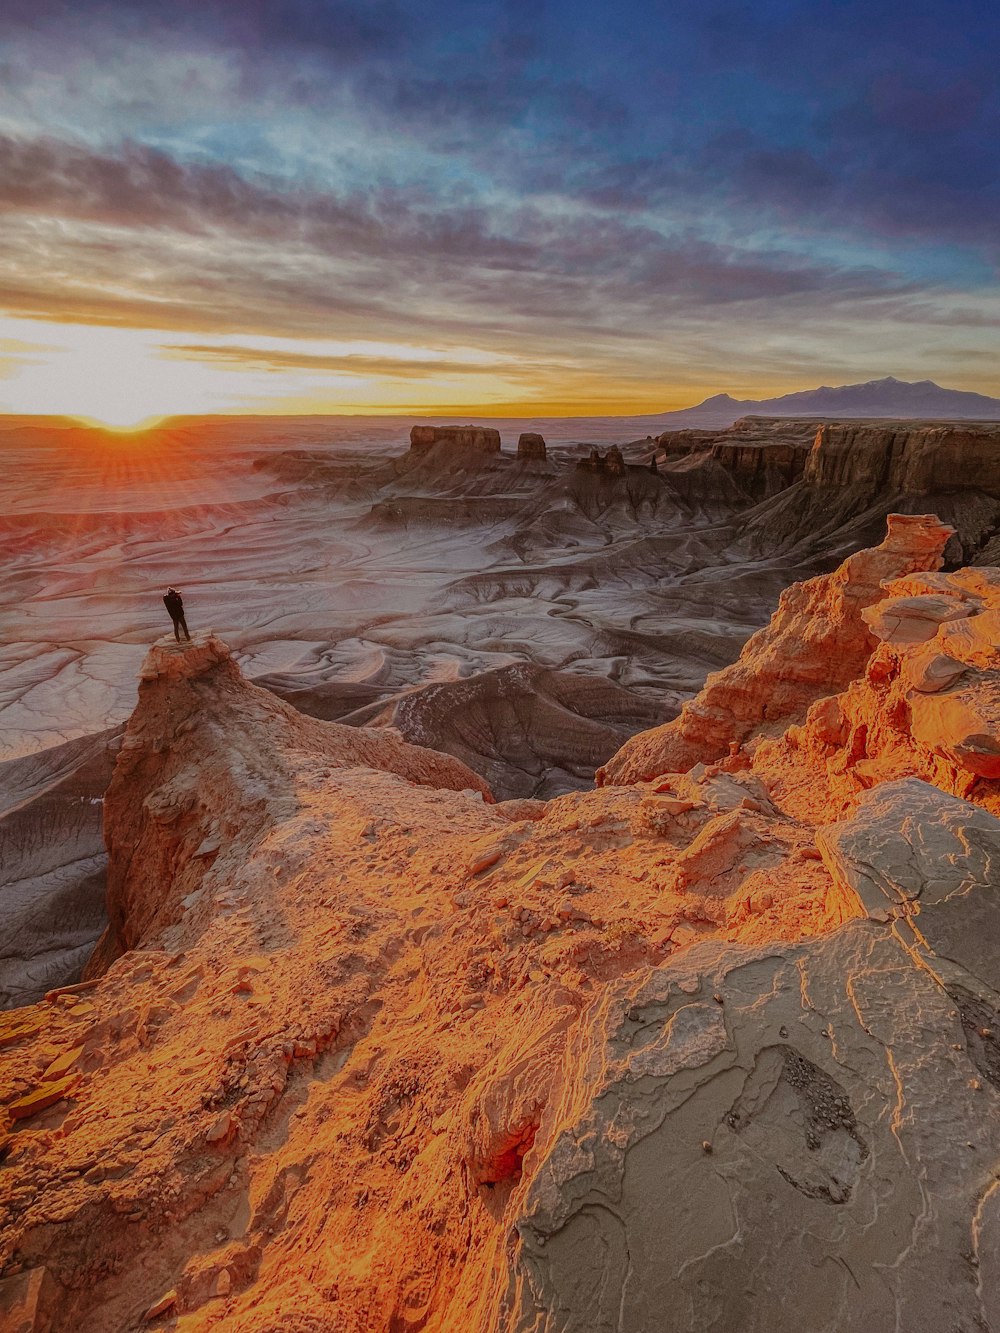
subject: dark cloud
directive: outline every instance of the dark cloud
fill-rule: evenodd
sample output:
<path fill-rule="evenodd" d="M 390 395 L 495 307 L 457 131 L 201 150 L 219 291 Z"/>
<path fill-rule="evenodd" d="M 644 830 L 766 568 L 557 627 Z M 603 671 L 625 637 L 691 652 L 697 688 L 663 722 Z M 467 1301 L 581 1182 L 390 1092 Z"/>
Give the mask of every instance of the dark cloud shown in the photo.
<path fill-rule="evenodd" d="M 501 375 L 506 379 L 532 380 L 532 370 L 512 360 L 481 363 L 442 358 L 422 359 L 358 354 L 324 355 L 293 351 L 278 351 L 256 348 L 248 345 L 168 344 L 163 350 L 184 359 L 197 360 L 240 370 L 257 370 L 280 374 L 290 370 L 405 379 L 474 375 Z"/>
<path fill-rule="evenodd" d="M 413 9 L 393 0 L 245 0 L 172 0 L 168 6 L 160 0 L 86 0 L 82 3 L 69 3 L 65 0 L 15 0 L 4 7 L 4 23 L 10 33 L 76 36 L 80 32 L 109 29 L 121 35 L 141 38 L 154 47 L 170 35 L 180 35 L 189 41 L 229 48 L 245 55 L 275 56 L 284 50 L 325 54 L 326 58 L 352 64 L 363 58 L 384 58 L 411 40 L 418 21 Z"/>
<path fill-rule="evenodd" d="M 443 208 L 421 190 L 383 189 L 343 197 L 245 178 L 227 164 L 181 163 L 162 151 L 128 143 L 112 155 L 50 138 L 28 144 L 0 137 L 0 204 L 24 246 L 7 254 L 7 300 L 23 310 L 31 297 L 30 275 L 60 312 L 80 304 L 84 285 L 94 294 L 94 316 L 110 300 L 110 314 L 160 327 L 165 313 L 176 328 L 176 303 L 188 303 L 192 328 L 267 330 L 267 321 L 306 330 L 322 318 L 353 323 L 366 316 L 422 321 L 424 304 L 434 309 L 436 325 L 501 318 L 511 325 L 587 318 L 596 327 L 617 328 L 637 310 L 696 304 L 729 304 L 805 293 L 880 292 L 902 285 L 893 274 L 814 262 L 777 249 L 758 251 L 711 243 L 694 235 L 671 237 L 629 216 L 548 213 L 528 206 Z M 123 305 L 123 287 L 135 294 Z M 83 224 L 67 232 L 63 222 Z"/>

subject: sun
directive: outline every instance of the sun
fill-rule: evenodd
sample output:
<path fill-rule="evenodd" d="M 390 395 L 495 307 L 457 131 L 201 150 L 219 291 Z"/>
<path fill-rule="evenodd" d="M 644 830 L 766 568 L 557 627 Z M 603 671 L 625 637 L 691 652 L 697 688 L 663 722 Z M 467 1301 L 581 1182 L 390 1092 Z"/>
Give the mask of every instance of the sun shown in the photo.
<path fill-rule="evenodd" d="M 84 426 L 113 434 L 132 435 L 143 433 L 160 424 L 166 418 L 161 414 L 153 414 L 138 418 L 129 418 L 123 413 L 120 417 L 112 414 L 98 416 L 88 415 L 78 415 L 73 418 Z"/>

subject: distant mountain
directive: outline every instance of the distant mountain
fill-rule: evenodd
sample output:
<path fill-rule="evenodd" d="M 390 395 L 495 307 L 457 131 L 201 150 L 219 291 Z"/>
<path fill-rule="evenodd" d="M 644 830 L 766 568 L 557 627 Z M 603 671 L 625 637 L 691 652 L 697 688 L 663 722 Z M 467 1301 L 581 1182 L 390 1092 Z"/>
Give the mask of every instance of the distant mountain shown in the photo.
<path fill-rule="evenodd" d="M 800 417 L 930 419 L 953 420 L 975 419 L 1000 420 L 1000 399 L 975 393 L 944 388 L 929 380 L 908 382 L 889 377 L 862 383 L 796 392 L 765 400 L 738 400 L 725 393 L 713 396 L 696 406 L 644 419 L 663 428 L 724 428 L 745 415 Z"/>

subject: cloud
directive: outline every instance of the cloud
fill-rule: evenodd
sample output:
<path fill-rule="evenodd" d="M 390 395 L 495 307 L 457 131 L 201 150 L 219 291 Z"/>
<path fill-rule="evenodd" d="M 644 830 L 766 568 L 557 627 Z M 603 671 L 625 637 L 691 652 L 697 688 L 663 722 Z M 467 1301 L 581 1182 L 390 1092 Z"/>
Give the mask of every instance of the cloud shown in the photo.
<path fill-rule="evenodd" d="M 456 359 L 380 356 L 357 353 L 334 355 L 257 348 L 249 345 L 164 344 L 163 352 L 177 357 L 220 365 L 239 371 L 262 371 L 279 375 L 293 370 L 319 374 L 330 373 L 406 380 L 420 378 L 436 379 L 459 375 L 493 375 L 530 382 L 537 377 L 538 368 L 513 361 L 473 361 Z"/>
<path fill-rule="evenodd" d="M 48 137 L 30 142 L 0 136 L 0 208 L 7 213 L 8 246 L 0 261 L 0 296 L 8 310 L 65 319 L 223 332 L 313 333 L 335 328 L 337 335 L 395 337 L 401 324 L 454 338 L 480 326 L 564 337 L 583 320 L 594 336 L 627 336 L 636 317 L 814 294 L 828 301 L 904 291 L 907 284 L 890 270 L 817 261 L 779 248 L 724 245 L 690 233 L 667 235 L 643 219 L 498 201 L 494 208 L 463 203 L 447 209 L 423 190 L 381 187 L 342 196 L 243 175 L 226 163 L 181 162 L 162 150 L 125 142 L 115 154 Z"/>
<path fill-rule="evenodd" d="M 207 347 L 213 334 L 236 334 L 249 352 L 260 335 L 421 342 L 458 364 L 464 344 L 488 348 L 507 375 L 524 359 L 571 363 L 623 383 L 630 364 L 693 367 L 690 349 L 727 367 L 721 348 L 770 371 L 773 355 L 795 360 L 796 337 L 809 330 L 808 357 L 850 358 L 837 339 L 875 323 L 913 347 L 961 330 L 962 346 L 993 346 L 1000 193 L 1000 98 L 992 65 L 1000 19 L 977 0 L 955 0 L 944 23 L 941 0 L 775 0 L 600 6 L 562 0 L 473 0 L 461 6 L 430 0 L 418 10 L 397 0 L 175 0 L 100 0 L 82 6 L 42 0 L 4 15 L 11 79 L 0 93 L 0 304 L 32 317 L 173 331 L 177 346 Z"/>

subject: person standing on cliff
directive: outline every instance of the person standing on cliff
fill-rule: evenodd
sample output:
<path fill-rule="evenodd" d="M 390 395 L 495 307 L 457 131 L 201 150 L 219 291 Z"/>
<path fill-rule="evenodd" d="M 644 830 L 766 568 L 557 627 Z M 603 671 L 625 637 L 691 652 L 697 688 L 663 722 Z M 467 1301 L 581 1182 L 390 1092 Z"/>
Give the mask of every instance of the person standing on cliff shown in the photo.
<path fill-rule="evenodd" d="M 163 602 L 172 620 L 176 640 L 180 643 L 180 631 L 182 628 L 186 639 L 190 643 L 191 639 L 185 619 L 183 601 L 180 593 L 174 587 L 169 587 L 163 598 Z"/>

